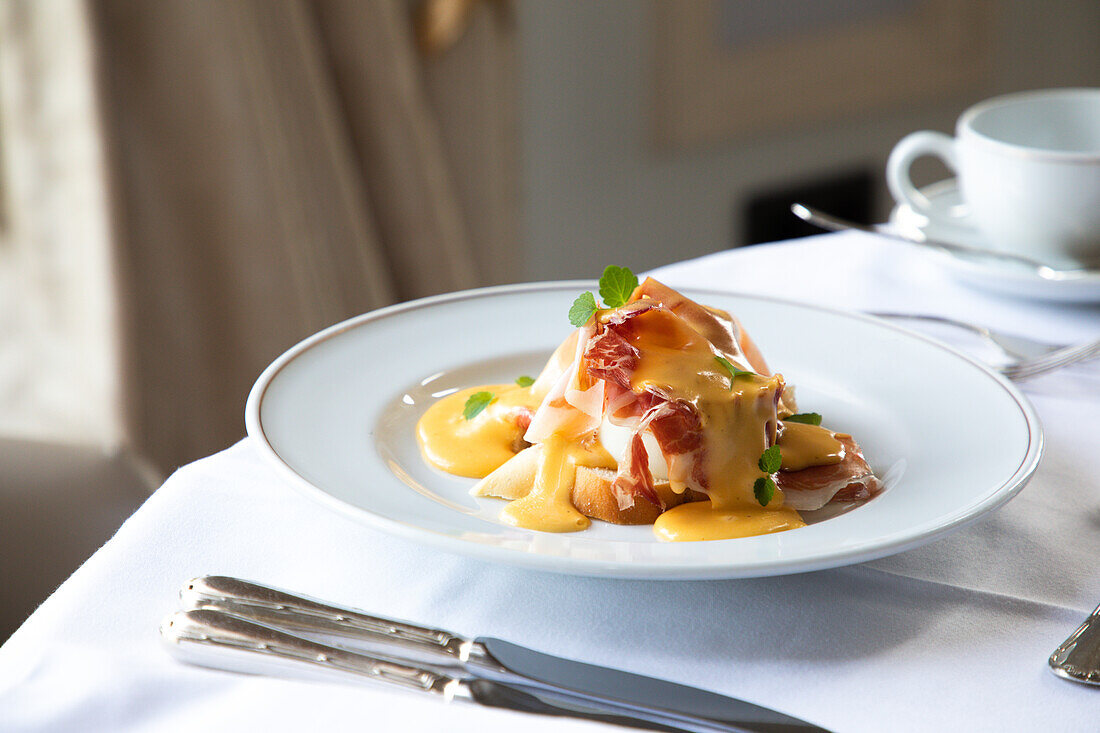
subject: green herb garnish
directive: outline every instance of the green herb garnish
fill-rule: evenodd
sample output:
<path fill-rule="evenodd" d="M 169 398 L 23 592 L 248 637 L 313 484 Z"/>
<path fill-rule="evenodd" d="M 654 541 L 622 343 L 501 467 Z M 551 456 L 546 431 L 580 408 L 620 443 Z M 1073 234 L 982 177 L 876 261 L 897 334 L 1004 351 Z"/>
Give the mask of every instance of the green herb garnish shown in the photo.
<path fill-rule="evenodd" d="M 715 361 L 726 370 L 730 377 L 730 389 L 733 390 L 734 380 L 740 376 L 756 376 L 754 372 L 737 369 L 726 357 L 715 355 Z"/>
<path fill-rule="evenodd" d="M 637 277 L 629 268 L 609 265 L 605 269 L 599 281 L 599 291 L 605 305 L 610 308 L 620 307 L 626 303 L 639 282 Z"/>
<path fill-rule="evenodd" d="M 479 414 L 494 400 L 494 394 L 486 391 L 480 391 L 470 396 L 466 402 L 463 411 L 463 417 L 467 420 L 471 420 Z"/>
<path fill-rule="evenodd" d="M 591 292 L 586 291 L 577 297 L 571 307 L 568 314 L 570 323 L 577 328 L 583 327 L 598 309 L 595 297 Z"/>
<path fill-rule="evenodd" d="M 755 497 L 761 506 L 765 506 L 773 499 L 777 486 L 771 475 L 779 471 L 781 464 L 781 453 L 780 448 L 777 444 L 769 447 L 763 452 L 758 462 L 759 469 L 769 475 L 756 479 L 753 488 Z"/>
<path fill-rule="evenodd" d="M 526 388 L 531 386 L 536 381 L 531 377 L 526 375 L 522 375 L 515 380 L 515 383 L 522 388 Z"/>
<path fill-rule="evenodd" d="M 777 444 L 771 446 L 764 451 L 761 456 L 758 463 L 759 468 L 766 473 L 772 474 L 780 470 L 781 464 L 781 451 L 779 445 Z"/>
<path fill-rule="evenodd" d="M 758 478 L 754 483 L 754 496 L 761 506 L 766 506 L 773 498 L 777 487 L 773 479 L 770 476 Z"/>
<path fill-rule="evenodd" d="M 816 426 L 820 426 L 822 421 L 822 416 L 817 413 L 799 413 L 783 418 L 783 422 L 790 422 L 807 424 Z"/>
<path fill-rule="evenodd" d="M 638 285 L 638 279 L 629 268 L 611 265 L 606 267 L 599 281 L 599 291 L 606 308 L 616 308 L 625 304 L 634 290 Z M 574 301 L 569 311 L 569 319 L 571 324 L 578 328 L 583 327 L 600 307 L 593 293 L 585 292 L 578 296 Z"/>

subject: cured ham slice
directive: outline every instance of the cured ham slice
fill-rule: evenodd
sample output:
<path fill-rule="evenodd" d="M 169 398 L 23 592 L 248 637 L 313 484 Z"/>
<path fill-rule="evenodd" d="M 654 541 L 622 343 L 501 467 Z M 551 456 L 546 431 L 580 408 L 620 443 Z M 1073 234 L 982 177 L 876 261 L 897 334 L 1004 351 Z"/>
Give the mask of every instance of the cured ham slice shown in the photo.
<path fill-rule="evenodd" d="M 716 350 L 740 368 L 745 368 L 763 375 L 772 375 L 771 371 L 762 353 L 738 319 L 724 310 L 701 305 L 653 278 L 647 278 L 632 294 L 630 303 L 645 299 L 649 299 L 669 309 L 710 342 Z M 781 407 L 788 413 L 798 412 L 793 387 L 787 385 L 781 396 Z"/>
<path fill-rule="evenodd" d="M 850 436 L 836 433 L 835 438 L 845 447 L 845 457 L 839 464 L 816 466 L 793 472 L 779 471 L 776 481 L 777 485 L 784 493 L 786 505 L 797 510 L 806 511 L 820 509 L 832 501 L 847 502 L 870 499 L 881 491 L 881 483 L 874 475 L 855 440 Z"/>
<path fill-rule="evenodd" d="M 636 348 L 615 329 L 608 328 L 591 339 L 584 355 L 587 374 L 594 379 L 608 381 L 627 391 L 631 390 L 630 376 L 637 367 L 640 354 Z"/>
<path fill-rule="evenodd" d="M 701 342 L 701 336 L 663 305 L 647 299 L 635 301 L 617 310 L 597 326 L 597 332 L 589 341 L 580 366 L 590 380 L 607 382 L 614 391 L 606 393 L 614 404 L 612 414 L 614 422 L 630 427 L 632 433 L 612 487 L 621 508 L 629 508 L 637 497 L 662 506 L 655 491 L 646 449 L 640 436 L 646 429 L 655 437 L 675 485 L 703 488 L 697 477 L 702 475 L 697 466 L 702 440 L 701 418 L 693 405 L 665 394 L 659 385 L 650 385 L 639 392 L 632 380 L 641 359 L 640 344 L 656 339 L 662 348 L 675 348 L 689 342 Z"/>
<path fill-rule="evenodd" d="M 740 362 L 758 373 L 767 375 L 771 374 L 761 352 L 741 326 L 738 320 L 725 311 L 700 305 L 653 278 L 647 278 L 631 295 L 631 302 L 646 298 L 661 304 L 683 319 L 706 339 L 719 351 L 736 363 Z"/>
<path fill-rule="evenodd" d="M 619 468 L 612 482 L 612 491 L 620 509 L 627 509 L 635 504 L 635 497 L 640 497 L 662 509 L 664 507 L 654 488 L 654 482 L 649 467 L 649 457 L 640 433 L 635 431 L 623 457 L 619 462 Z"/>
<path fill-rule="evenodd" d="M 604 401 L 603 391 L 604 383 L 598 380 L 587 386 L 582 383 L 580 365 L 593 331 L 589 325 L 577 332 L 575 341 L 568 340 L 556 351 L 552 362 L 565 359 L 564 350 L 572 345 L 573 351 L 569 365 L 557 375 L 531 421 L 524 438 L 528 443 L 540 443 L 553 433 L 560 433 L 575 437 L 594 432 L 600 426 Z M 547 375 L 546 369 L 534 386 Z"/>

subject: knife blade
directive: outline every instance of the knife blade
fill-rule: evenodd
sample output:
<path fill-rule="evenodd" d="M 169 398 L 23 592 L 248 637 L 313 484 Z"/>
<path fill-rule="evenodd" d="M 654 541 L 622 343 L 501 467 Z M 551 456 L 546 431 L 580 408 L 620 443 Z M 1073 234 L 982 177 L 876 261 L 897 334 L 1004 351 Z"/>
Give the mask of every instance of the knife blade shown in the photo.
<path fill-rule="evenodd" d="M 689 729 L 670 722 L 584 705 L 582 701 L 557 700 L 494 681 L 476 678 L 467 680 L 320 643 L 214 609 L 179 611 L 165 620 L 161 627 L 161 636 L 171 653 L 180 661 L 204 667 L 253 674 L 323 678 L 364 678 L 434 695 L 446 702 L 467 701 L 486 706 L 542 715 L 579 718 L 646 730 L 682 732 Z M 719 730 L 714 727 L 697 730 Z"/>
<path fill-rule="evenodd" d="M 212 608 L 323 640 L 346 646 L 351 645 L 391 659 L 411 660 L 438 671 L 458 672 L 544 694 L 563 696 L 607 709 L 641 711 L 664 720 L 700 722 L 736 730 L 809 732 L 826 730 L 808 722 L 762 706 L 701 689 L 618 670 L 565 659 L 493 638 L 468 639 L 450 632 L 366 614 L 358 610 L 336 606 L 308 597 L 226 576 L 207 576 L 191 580 L 180 593 L 184 608 Z"/>

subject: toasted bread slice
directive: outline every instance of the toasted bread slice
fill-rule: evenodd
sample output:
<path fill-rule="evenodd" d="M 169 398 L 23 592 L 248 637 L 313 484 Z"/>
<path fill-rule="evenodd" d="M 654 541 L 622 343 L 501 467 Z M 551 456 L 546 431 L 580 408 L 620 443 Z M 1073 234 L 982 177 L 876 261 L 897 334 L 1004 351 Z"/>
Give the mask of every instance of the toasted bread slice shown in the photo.
<path fill-rule="evenodd" d="M 608 469 L 577 466 L 576 478 L 571 497 L 574 506 L 582 513 L 589 517 L 615 524 L 633 525 L 650 524 L 654 523 L 663 510 L 643 497 L 637 497 L 631 507 L 621 510 L 612 489 L 615 472 Z M 654 488 L 667 509 L 684 502 L 687 496 L 673 492 L 669 484 L 665 482 L 656 484 Z"/>

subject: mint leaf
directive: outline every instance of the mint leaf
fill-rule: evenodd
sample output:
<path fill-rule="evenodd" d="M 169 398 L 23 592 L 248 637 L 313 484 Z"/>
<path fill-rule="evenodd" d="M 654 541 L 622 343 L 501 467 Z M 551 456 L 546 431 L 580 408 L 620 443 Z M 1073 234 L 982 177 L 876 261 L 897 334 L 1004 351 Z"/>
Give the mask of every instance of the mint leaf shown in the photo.
<path fill-rule="evenodd" d="M 597 310 L 597 306 L 595 296 L 590 292 L 586 291 L 577 297 L 571 307 L 568 314 L 570 323 L 577 328 L 583 327 Z"/>
<path fill-rule="evenodd" d="M 624 305 L 627 301 L 639 282 L 637 277 L 629 268 L 609 265 L 605 269 L 599 281 L 599 291 L 605 305 L 610 308 L 614 308 Z"/>
<path fill-rule="evenodd" d="M 771 474 L 780 470 L 781 464 L 781 453 L 779 445 L 777 444 L 771 446 L 764 451 L 759 460 L 758 464 L 760 469 L 766 473 Z"/>
<path fill-rule="evenodd" d="M 755 376 L 755 372 L 741 370 L 734 366 L 729 360 L 722 356 L 716 355 L 714 360 L 730 375 L 730 388 L 732 391 L 734 379 L 740 376 Z"/>
<path fill-rule="evenodd" d="M 820 426 L 822 421 L 822 416 L 817 413 L 799 413 L 787 417 L 783 419 L 783 422 L 790 422 L 807 424 L 816 426 Z"/>
<path fill-rule="evenodd" d="M 767 506 L 774 496 L 777 487 L 774 481 L 771 477 L 761 477 L 756 480 L 754 484 L 754 494 L 757 501 L 763 506 Z"/>
<path fill-rule="evenodd" d="M 486 391 L 482 391 L 474 394 L 469 397 L 466 402 L 463 411 L 463 417 L 467 420 L 471 420 L 479 414 L 491 403 L 494 398 L 494 394 Z"/>
<path fill-rule="evenodd" d="M 522 388 L 526 388 L 531 386 L 536 381 L 531 377 L 526 375 L 522 375 L 515 380 L 515 383 Z"/>

